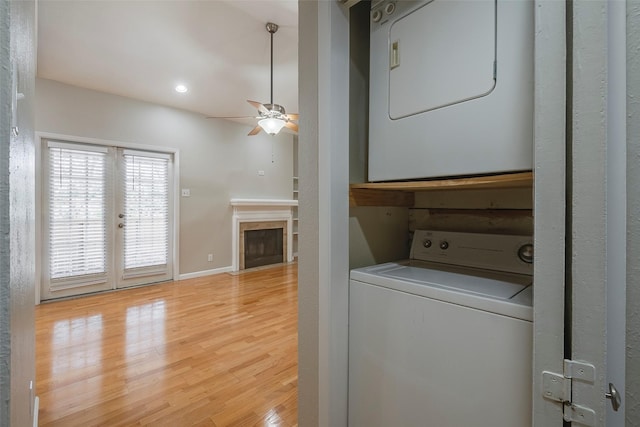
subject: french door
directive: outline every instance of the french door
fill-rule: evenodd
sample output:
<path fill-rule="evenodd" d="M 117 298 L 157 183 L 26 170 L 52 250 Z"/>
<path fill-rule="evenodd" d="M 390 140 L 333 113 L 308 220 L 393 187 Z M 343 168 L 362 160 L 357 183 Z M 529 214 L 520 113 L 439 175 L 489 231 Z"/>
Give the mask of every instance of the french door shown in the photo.
<path fill-rule="evenodd" d="M 46 140 L 43 149 L 43 230 L 42 299 L 57 298 L 170 280 L 173 275 L 173 185 L 173 154 L 51 140 Z"/>

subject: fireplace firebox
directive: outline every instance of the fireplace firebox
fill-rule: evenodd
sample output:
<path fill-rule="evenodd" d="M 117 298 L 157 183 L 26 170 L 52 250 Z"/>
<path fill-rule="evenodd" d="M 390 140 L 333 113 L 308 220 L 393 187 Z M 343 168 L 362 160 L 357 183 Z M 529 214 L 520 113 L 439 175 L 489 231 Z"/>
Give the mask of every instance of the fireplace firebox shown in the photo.
<path fill-rule="evenodd" d="M 274 228 L 272 229 L 250 230 L 244 231 L 244 268 L 251 268 L 284 262 L 283 245 L 283 228 Z"/>

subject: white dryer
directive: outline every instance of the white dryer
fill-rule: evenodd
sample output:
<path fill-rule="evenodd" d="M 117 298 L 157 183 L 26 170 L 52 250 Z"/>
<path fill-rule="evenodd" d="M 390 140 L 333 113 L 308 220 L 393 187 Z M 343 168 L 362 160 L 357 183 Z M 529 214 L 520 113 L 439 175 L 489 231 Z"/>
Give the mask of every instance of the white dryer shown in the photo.
<path fill-rule="evenodd" d="M 372 2 L 370 48 L 369 181 L 381 181 L 522 171 L 532 169 L 533 133 L 533 61 L 534 5 L 532 0 L 427 0 L 411 1 L 380 0 Z"/>
<path fill-rule="evenodd" d="M 531 425 L 532 371 L 532 274 L 533 247 L 531 237 L 425 231 L 416 231 L 413 241 L 410 260 L 351 270 L 349 317 L 349 425 L 353 427 L 397 426 L 474 427 L 526 427 Z"/>

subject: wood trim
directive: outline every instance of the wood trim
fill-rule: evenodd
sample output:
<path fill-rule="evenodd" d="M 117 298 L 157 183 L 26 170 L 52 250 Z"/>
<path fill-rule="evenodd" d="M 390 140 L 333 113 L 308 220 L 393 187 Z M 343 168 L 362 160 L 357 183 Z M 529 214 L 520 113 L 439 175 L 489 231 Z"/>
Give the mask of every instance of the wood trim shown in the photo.
<path fill-rule="evenodd" d="M 454 178 L 438 180 L 385 182 L 373 183 L 351 184 L 351 189 L 397 190 L 402 191 L 454 190 L 461 189 L 480 189 L 503 188 L 525 188 L 533 186 L 533 172 L 522 172 L 518 173 L 473 177 Z"/>
<path fill-rule="evenodd" d="M 520 172 L 507 174 L 434 180 L 386 182 L 351 184 L 349 196 L 350 207 L 363 206 L 383 206 L 412 207 L 414 203 L 414 191 L 439 191 L 516 188 L 531 188 L 533 184 L 533 172 Z"/>
<path fill-rule="evenodd" d="M 407 192 L 383 190 L 360 188 L 355 188 L 351 187 L 349 194 L 349 203 L 350 207 L 365 206 L 383 206 L 406 207 L 413 207 L 415 198 L 413 192 Z"/>

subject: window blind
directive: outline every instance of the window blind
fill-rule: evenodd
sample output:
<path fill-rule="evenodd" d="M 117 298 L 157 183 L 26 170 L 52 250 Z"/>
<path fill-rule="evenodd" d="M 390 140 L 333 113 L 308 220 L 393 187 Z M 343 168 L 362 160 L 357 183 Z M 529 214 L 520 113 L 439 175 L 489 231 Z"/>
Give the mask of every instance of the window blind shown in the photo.
<path fill-rule="evenodd" d="M 61 279 L 106 273 L 107 253 L 106 226 L 106 216 L 107 196 L 106 191 L 107 153 L 101 150 L 97 151 L 70 148 L 63 144 L 49 145 L 49 231 L 50 279 Z"/>
<path fill-rule="evenodd" d="M 124 156 L 124 213 L 125 217 L 124 238 L 124 267 L 125 271 L 138 268 L 166 266 L 168 258 L 169 207 L 168 191 L 169 187 L 169 159 L 165 156 L 146 156 L 138 155 L 125 151 Z"/>

